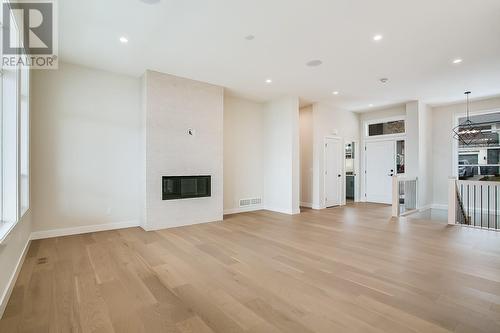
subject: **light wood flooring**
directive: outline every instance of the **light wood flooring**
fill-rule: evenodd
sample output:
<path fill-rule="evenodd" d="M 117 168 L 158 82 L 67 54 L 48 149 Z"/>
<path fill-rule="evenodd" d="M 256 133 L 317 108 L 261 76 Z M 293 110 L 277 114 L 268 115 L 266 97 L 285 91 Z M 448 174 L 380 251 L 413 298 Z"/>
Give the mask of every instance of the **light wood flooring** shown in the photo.
<path fill-rule="evenodd" d="M 307 210 L 295 216 L 262 211 L 227 216 L 225 221 L 152 232 L 134 228 L 33 241 L 0 325 L 0 332 L 285 332 L 500 332 L 500 232 L 448 226 L 444 222 L 410 219 L 390 220 L 390 207 L 372 204 L 352 204 L 345 207 L 319 211 Z"/>

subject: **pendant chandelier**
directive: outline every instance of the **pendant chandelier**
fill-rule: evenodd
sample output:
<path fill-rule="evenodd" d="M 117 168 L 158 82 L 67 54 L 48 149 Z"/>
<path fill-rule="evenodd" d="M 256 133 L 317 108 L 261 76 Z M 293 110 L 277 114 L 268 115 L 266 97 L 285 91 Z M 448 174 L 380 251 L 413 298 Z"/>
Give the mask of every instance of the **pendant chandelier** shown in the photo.
<path fill-rule="evenodd" d="M 462 123 L 459 119 L 459 125 L 453 128 L 454 136 L 452 136 L 462 144 L 462 145 L 467 146 L 471 145 L 476 140 L 480 138 L 482 134 L 481 127 L 476 124 L 470 120 L 469 113 L 469 96 L 471 93 L 469 90 L 464 93 L 466 96 L 466 120 Z"/>

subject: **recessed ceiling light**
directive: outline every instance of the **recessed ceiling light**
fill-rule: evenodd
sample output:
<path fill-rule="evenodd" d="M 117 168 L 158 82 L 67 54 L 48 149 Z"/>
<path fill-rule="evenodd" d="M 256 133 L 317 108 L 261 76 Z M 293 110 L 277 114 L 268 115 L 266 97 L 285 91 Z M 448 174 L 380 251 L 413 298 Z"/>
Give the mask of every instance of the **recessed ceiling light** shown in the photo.
<path fill-rule="evenodd" d="M 332 93 L 333 95 L 337 95 L 340 93 L 337 91 L 333 91 Z"/>
<path fill-rule="evenodd" d="M 269 84 L 272 83 L 272 79 L 269 78 L 265 80 L 265 83 Z"/>
<path fill-rule="evenodd" d="M 372 104 L 367 105 L 370 107 L 371 107 L 375 106 Z"/>
<path fill-rule="evenodd" d="M 127 38 L 123 36 L 119 38 L 119 41 L 124 44 L 128 43 L 128 38 Z"/>
<path fill-rule="evenodd" d="M 323 61 L 315 59 L 317 60 L 312 60 L 306 63 L 307 66 L 312 67 L 316 67 L 321 65 Z"/>
<path fill-rule="evenodd" d="M 160 2 L 160 0 L 139 0 L 142 2 L 148 4 L 156 4 Z"/>
<path fill-rule="evenodd" d="M 453 64 L 458 64 L 462 62 L 463 60 L 464 59 L 458 58 L 453 60 Z"/>
<path fill-rule="evenodd" d="M 378 35 L 374 35 L 373 40 L 375 41 L 379 41 L 383 39 L 383 36 L 380 34 L 376 34 Z"/>
<path fill-rule="evenodd" d="M 249 41 L 256 39 L 255 38 L 255 36 L 253 35 L 249 35 L 245 36 L 245 39 Z"/>

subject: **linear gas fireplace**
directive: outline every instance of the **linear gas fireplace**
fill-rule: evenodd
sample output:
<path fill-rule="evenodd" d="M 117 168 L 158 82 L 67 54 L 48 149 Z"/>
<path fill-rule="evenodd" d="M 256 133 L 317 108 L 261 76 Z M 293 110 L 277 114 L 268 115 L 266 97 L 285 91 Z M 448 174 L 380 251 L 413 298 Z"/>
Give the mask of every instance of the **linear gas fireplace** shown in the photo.
<path fill-rule="evenodd" d="M 211 197 L 211 176 L 162 176 L 162 200 L 185 199 L 190 198 Z"/>

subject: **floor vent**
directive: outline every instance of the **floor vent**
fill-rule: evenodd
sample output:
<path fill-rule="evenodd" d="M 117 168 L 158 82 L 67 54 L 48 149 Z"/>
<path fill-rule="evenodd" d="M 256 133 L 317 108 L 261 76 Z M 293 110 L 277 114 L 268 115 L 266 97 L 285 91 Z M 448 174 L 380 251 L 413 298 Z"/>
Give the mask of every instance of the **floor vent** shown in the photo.
<path fill-rule="evenodd" d="M 244 207 L 249 206 L 259 205 L 262 203 L 262 199 L 260 198 L 253 198 L 249 199 L 240 199 L 239 203 L 240 207 Z"/>

